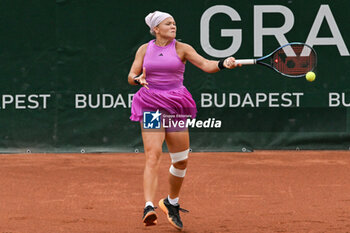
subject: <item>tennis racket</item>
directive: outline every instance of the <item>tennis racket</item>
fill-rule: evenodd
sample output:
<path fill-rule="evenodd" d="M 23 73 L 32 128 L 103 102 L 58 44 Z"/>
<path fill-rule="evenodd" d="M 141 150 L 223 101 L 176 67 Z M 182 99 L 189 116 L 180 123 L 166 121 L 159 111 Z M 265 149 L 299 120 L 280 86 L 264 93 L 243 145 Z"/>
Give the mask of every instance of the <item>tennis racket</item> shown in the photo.
<path fill-rule="evenodd" d="M 236 64 L 249 65 L 259 64 L 270 68 L 285 76 L 293 78 L 297 78 L 305 76 L 305 74 L 311 71 L 314 71 L 317 65 L 317 55 L 314 49 L 310 46 L 304 43 L 297 42 L 293 42 L 282 46 L 278 48 L 269 54 L 260 58 L 254 59 L 236 59 L 235 62 Z"/>

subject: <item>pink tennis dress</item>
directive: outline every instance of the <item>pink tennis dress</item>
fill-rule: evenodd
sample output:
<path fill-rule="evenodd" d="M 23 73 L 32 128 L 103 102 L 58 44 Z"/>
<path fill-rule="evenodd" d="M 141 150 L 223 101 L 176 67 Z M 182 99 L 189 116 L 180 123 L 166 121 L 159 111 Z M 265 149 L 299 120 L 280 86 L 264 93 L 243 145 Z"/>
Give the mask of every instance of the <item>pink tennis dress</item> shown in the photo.
<path fill-rule="evenodd" d="M 142 121 L 144 111 L 155 111 L 159 110 L 171 114 L 186 115 L 195 118 L 197 111 L 195 102 L 187 89 L 183 85 L 183 76 L 185 69 L 185 65 L 177 55 L 175 46 L 176 40 L 174 39 L 171 43 L 166 46 L 162 47 L 156 45 L 155 40 L 151 40 L 148 45 L 144 58 L 143 65 L 146 69 L 146 79 L 149 89 L 141 87 L 134 96 L 132 102 L 131 114 L 130 119 L 133 121 Z"/>

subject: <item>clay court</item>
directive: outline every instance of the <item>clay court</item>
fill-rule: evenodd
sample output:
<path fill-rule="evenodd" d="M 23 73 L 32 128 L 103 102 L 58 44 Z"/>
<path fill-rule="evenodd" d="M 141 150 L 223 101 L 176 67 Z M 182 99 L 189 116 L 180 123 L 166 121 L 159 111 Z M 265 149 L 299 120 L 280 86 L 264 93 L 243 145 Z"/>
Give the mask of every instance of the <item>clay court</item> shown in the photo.
<path fill-rule="evenodd" d="M 258 151 L 251 153 L 191 153 L 186 177 L 182 191 L 180 202 L 183 208 L 188 209 L 191 213 L 183 214 L 184 232 L 199 232 L 203 233 L 222 232 L 332 232 L 350 232 L 350 151 Z M 144 157 L 143 153 L 127 154 L 0 154 L 0 233 L 49 232 L 53 233 L 60 232 L 74 233 L 87 232 L 105 233 L 118 232 L 179 232 L 168 223 L 164 214 L 158 209 L 158 225 L 145 228 L 142 224 L 141 219 L 144 205 L 142 183 Z M 167 194 L 167 182 L 170 159 L 166 153 L 162 159 L 158 192 L 156 202 Z"/>

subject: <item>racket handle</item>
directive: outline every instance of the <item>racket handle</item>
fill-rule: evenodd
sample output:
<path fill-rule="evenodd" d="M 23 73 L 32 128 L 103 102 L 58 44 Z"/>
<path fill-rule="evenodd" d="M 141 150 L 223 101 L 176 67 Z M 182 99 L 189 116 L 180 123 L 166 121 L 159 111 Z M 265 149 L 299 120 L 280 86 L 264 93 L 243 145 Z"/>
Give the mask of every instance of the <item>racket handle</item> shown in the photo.
<path fill-rule="evenodd" d="M 237 64 L 248 65 L 252 65 L 256 64 L 256 59 L 236 59 L 235 62 Z"/>

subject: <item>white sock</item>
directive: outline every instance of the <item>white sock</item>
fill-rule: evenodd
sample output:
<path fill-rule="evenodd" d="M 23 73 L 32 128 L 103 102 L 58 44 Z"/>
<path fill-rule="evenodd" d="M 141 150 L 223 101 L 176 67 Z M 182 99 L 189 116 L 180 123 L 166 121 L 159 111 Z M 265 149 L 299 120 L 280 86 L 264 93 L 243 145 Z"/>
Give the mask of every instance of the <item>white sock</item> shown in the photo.
<path fill-rule="evenodd" d="M 176 206 L 174 205 L 178 205 L 179 197 L 173 199 L 172 200 L 168 194 L 168 199 L 170 204 Z"/>
<path fill-rule="evenodd" d="M 154 208 L 153 202 L 149 201 L 147 201 L 145 205 L 145 207 L 150 206 Z"/>

